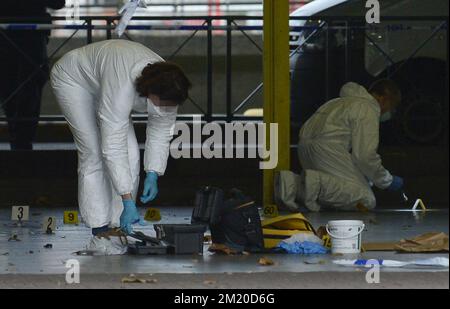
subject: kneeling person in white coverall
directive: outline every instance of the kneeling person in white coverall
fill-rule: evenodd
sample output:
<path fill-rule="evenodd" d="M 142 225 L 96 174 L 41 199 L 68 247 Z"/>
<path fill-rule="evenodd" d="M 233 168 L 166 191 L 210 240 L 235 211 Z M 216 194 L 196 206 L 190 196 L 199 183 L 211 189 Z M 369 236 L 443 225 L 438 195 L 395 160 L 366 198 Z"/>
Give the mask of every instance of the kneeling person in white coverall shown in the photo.
<path fill-rule="evenodd" d="M 157 180 L 165 171 L 169 153 L 169 148 L 177 115 L 177 107 L 187 99 L 191 84 L 183 72 L 177 65 L 166 62 L 154 52 L 139 43 L 123 40 L 109 40 L 96 43 L 71 51 L 56 63 L 51 73 L 51 84 L 62 111 L 73 134 L 78 154 L 78 200 L 81 214 L 88 226 L 92 228 L 93 238 L 87 248 L 107 255 L 126 253 L 126 248 L 119 238 L 132 232 L 132 224 L 140 223 L 145 224 L 139 215 L 136 204 L 140 170 L 140 153 L 131 118 L 132 111 L 148 113 L 144 161 L 146 175 L 141 202 L 146 203 L 154 199 L 158 192 Z"/>
<path fill-rule="evenodd" d="M 370 210 L 376 207 L 376 199 L 372 190 L 372 184 L 381 189 L 393 191 L 402 191 L 404 180 L 397 176 L 393 176 L 383 167 L 381 159 L 377 152 L 379 143 L 379 123 L 390 118 L 395 108 L 401 101 L 401 93 L 395 83 L 389 80 L 379 80 L 372 85 L 369 91 L 356 83 L 348 83 L 344 85 L 340 93 L 340 98 L 334 99 L 320 107 L 301 129 L 299 137 L 298 154 L 301 166 L 303 170 L 300 176 L 288 171 L 280 173 L 276 181 L 278 194 L 284 205 L 292 211 L 298 211 L 298 202 L 303 203 L 310 211 L 319 211 L 324 207 L 346 210 L 354 210 L 361 205 Z"/>

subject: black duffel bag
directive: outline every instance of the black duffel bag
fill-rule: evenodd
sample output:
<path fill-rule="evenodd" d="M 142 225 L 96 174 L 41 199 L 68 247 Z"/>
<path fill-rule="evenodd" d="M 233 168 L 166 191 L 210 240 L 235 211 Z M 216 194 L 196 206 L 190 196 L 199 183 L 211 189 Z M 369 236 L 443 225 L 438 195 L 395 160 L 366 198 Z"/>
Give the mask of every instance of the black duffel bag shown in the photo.
<path fill-rule="evenodd" d="M 215 244 L 222 244 L 237 251 L 260 252 L 264 250 L 264 243 L 260 217 L 258 209 L 253 199 L 247 196 L 241 191 L 237 189 L 232 189 L 226 198 L 222 189 L 211 187 L 205 187 L 198 191 L 196 197 L 196 202 L 192 217 L 192 222 L 208 224 L 211 231 L 212 242 Z"/>

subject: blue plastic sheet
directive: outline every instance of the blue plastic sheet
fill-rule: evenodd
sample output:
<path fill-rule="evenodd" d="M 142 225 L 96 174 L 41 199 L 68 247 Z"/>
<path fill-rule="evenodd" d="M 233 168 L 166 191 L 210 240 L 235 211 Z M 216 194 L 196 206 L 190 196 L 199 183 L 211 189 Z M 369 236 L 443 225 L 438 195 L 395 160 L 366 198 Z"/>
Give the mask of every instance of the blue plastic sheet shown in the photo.
<path fill-rule="evenodd" d="M 276 247 L 281 249 L 290 254 L 327 254 L 329 250 L 325 247 L 319 244 L 312 242 L 307 241 L 301 242 L 287 243 L 282 241 L 281 243 Z"/>

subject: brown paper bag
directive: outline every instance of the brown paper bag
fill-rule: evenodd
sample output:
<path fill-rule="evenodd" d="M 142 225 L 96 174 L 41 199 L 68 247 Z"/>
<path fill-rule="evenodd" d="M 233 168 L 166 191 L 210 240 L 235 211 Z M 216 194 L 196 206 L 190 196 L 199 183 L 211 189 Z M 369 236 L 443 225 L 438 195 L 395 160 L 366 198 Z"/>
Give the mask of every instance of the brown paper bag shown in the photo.
<path fill-rule="evenodd" d="M 427 233 L 411 239 L 403 239 L 395 246 L 395 250 L 401 252 L 417 253 L 438 252 L 449 252 L 449 237 L 444 233 Z"/>

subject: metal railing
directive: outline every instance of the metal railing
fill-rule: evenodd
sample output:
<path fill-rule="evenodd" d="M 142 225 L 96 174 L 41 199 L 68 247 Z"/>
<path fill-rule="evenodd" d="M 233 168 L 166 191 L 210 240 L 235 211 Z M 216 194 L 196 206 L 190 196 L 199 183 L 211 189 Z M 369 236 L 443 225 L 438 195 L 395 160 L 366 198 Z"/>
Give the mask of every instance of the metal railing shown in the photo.
<path fill-rule="evenodd" d="M 141 24 L 137 25 L 133 24 L 129 25 L 128 30 L 150 31 L 164 31 L 175 30 L 192 32 L 169 57 L 170 59 L 177 55 L 186 45 L 191 40 L 200 32 L 206 32 L 207 44 L 205 52 L 207 63 L 205 73 L 207 77 L 206 98 L 206 109 L 202 108 L 192 97 L 189 101 L 195 106 L 206 121 L 222 121 L 261 120 L 261 117 L 248 117 L 238 114 L 263 87 L 262 83 L 234 108 L 232 104 L 233 84 L 232 63 L 233 59 L 233 33 L 237 32 L 246 37 L 253 46 L 262 54 L 263 49 L 248 33 L 248 31 L 256 31 L 260 32 L 264 29 L 259 25 L 246 25 L 250 21 L 262 24 L 262 17 L 234 16 L 181 16 L 177 17 L 169 16 L 146 16 L 144 17 L 134 17 L 133 21 L 148 22 L 153 22 L 149 25 Z M 93 31 L 101 30 L 105 32 L 105 39 L 111 39 L 116 24 L 120 17 L 116 16 L 82 16 L 80 24 L 39 24 L 40 18 L 33 18 L 33 23 L 26 23 L 28 19 L 20 18 L 10 19 L 0 18 L 0 36 L 5 37 L 4 30 L 28 30 L 39 31 L 51 29 L 60 29 L 73 30 L 73 33 L 54 50 L 50 54 L 49 59 L 53 58 L 79 31 L 86 31 L 86 44 L 93 42 Z M 219 30 L 225 33 L 226 41 L 226 114 L 214 114 L 214 108 L 213 79 L 214 75 L 213 66 L 213 44 L 214 32 Z M 325 32 L 327 37 L 331 30 L 344 29 L 347 37 L 350 23 L 364 20 L 360 17 L 348 16 L 316 16 L 312 17 L 292 17 L 291 21 L 318 21 L 317 25 L 311 26 L 307 25 L 292 27 L 291 31 L 298 32 L 306 30 L 311 32 L 291 53 L 291 57 L 300 51 L 302 47 L 319 34 Z M 413 58 L 441 30 L 447 30 L 447 43 L 448 41 L 448 17 L 444 16 L 434 17 L 403 17 L 384 17 L 381 21 L 434 21 L 440 23 L 425 42 L 420 42 L 403 65 Z M 153 24 L 154 21 L 181 21 L 199 21 L 201 25 L 165 25 Z M 326 51 L 326 72 L 324 80 L 326 90 L 328 93 L 329 85 L 330 49 L 327 40 Z M 348 70 L 349 62 L 349 42 L 348 37 L 345 42 L 345 69 Z M 389 52 L 382 49 L 376 42 L 372 41 L 373 46 L 383 53 L 388 61 L 392 61 L 389 56 Z M 55 117 L 39 117 L 40 121 L 62 121 L 63 117 L 57 116 Z M 350 28 L 363 30 L 371 28 L 367 25 Z M 52 21 L 63 21 L 65 17 L 53 17 Z M 36 64 L 35 74 L 42 69 L 41 64 Z M 447 46 L 447 81 L 448 79 L 448 44 Z M 142 120 L 145 116 L 136 116 L 135 120 Z M 226 25 L 216 25 L 219 20 Z M 128 39 L 132 39 L 129 34 L 124 34 Z M 335 24 L 344 22 L 344 26 Z M 181 120 L 187 117 L 180 115 Z M 0 121 L 6 121 L 3 116 Z M 42 22 L 49 22 L 43 18 Z"/>
<path fill-rule="evenodd" d="M 263 4 L 263 0 L 222 0 L 218 1 L 214 0 L 185 0 L 155 1 L 146 1 L 148 8 L 169 8 L 170 13 L 181 13 L 188 12 L 192 15 L 194 7 L 206 7 L 214 9 L 220 8 L 220 12 L 223 16 L 233 11 L 240 11 L 247 12 L 262 11 Z M 81 4 L 80 9 L 112 9 L 117 8 L 123 4 L 118 1 L 115 3 L 97 3 Z M 290 0 L 289 3 L 292 6 L 297 7 L 311 2 L 311 0 Z"/>

